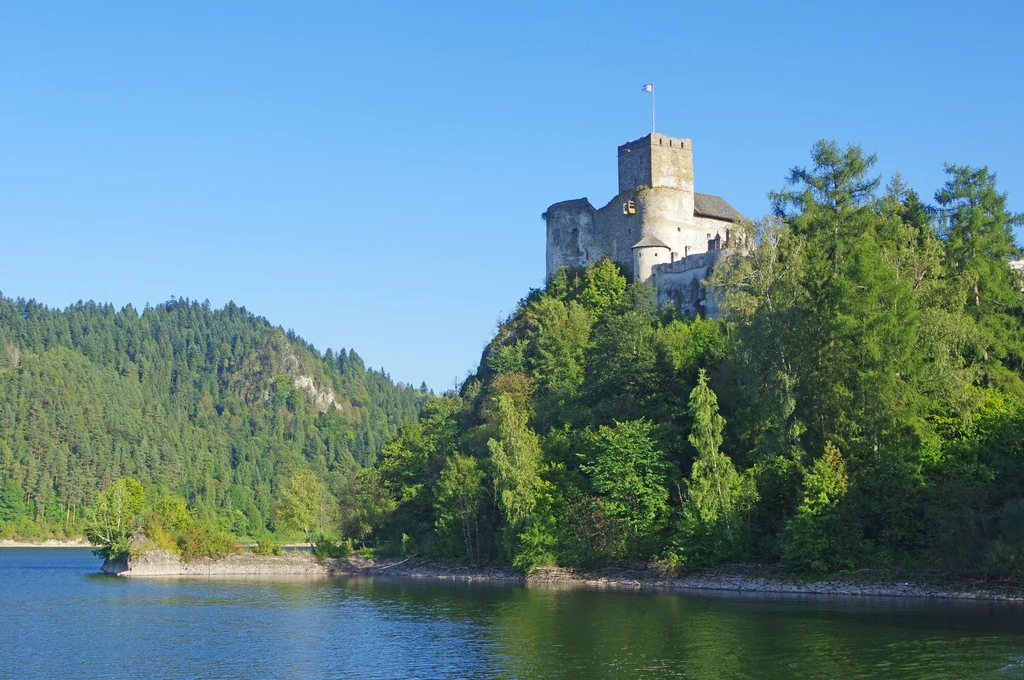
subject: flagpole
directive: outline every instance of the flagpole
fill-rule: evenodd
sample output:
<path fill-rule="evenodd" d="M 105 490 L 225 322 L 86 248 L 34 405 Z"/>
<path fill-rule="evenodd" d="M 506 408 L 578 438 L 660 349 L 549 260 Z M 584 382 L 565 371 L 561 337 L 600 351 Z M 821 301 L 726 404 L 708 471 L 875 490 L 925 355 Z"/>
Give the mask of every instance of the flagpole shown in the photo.
<path fill-rule="evenodd" d="M 655 87 L 653 81 L 651 84 L 652 106 L 652 136 L 655 132 Z"/>

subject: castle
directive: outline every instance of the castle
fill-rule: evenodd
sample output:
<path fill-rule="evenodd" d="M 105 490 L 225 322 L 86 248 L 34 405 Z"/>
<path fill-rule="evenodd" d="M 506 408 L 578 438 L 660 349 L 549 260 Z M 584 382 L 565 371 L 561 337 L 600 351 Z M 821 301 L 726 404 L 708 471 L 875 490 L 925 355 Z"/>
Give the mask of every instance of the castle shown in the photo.
<path fill-rule="evenodd" d="M 549 207 L 543 216 L 546 223 L 546 268 L 548 279 L 563 266 L 579 267 L 608 258 L 634 279 L 652 283 L 660 303 L 674 302 L 686 313 L 696 316 L 717 316 L 714 297 L 706 294 L 701 282 L 709 276 L 716 264 L 736 252 L 734 230 L 742 216 L 720 197 L 694 192 L 692 141 L 653 133 L 618 147 L 618 195 L 602 208 L 596 210 L 586 198 L 559 202 Z"/>

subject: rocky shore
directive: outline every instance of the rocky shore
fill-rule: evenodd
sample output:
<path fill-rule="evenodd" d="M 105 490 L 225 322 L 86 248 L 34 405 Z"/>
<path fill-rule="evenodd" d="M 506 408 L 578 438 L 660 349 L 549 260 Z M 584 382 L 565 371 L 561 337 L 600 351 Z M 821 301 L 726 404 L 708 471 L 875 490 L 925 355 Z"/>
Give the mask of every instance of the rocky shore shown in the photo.
<path fill-rule="evenodd" d="M 124 577 L 217 576 L 326 576 L 334 572 L 332 560 L 317 560 L 311 553 L 295 552 L 278 556 L 243 553 L 234 554 L 218 559 L 202 558 L 186 561 L 167 550 L 150 550 L 136 557 L 125 557 L 105 560 L 101 568 L 102 572 Z"/>
<path fill-rule="evenodd" d="M 668 591 L 720 591 L 742 593 L 786 593 L 791 594 L 991 600 L 1024 602 L 1024 584 L 950 578 L 938 574 L 907 576 L 895 571 L 873 571 L 814 580 L 805 580 L 768 567 L 736 565 L 724 568 L 691 570 L 675 575 L 662 575 L 651 565 L 611 567 L 590 571 L 543 567 L 527 577 L 509 568 L 459 566 L 416 558 L 367 560 L 358 555 L 348 559 L 318 559 L 308 553 L 289 553 L 282 556 L 262 556 L 249 553 L 236 554 L 215 560 L 206 558 L 184 562 L 168 551 L 151 551 L 138 558 L 104 562 L 102 572 L 128 577 L 197 576 L 289 576 L 322 577 L 337 575 L 478 582 L 509 582 L 535 587 Z"/>
<path fill-rule="evenodd" d="M 10 539 L 0 539 L 0 548 L 80 548 L 93 547 L 84 539 L 76 539 L 66 540 L 48 539 L 44 541 L 34 542 L 21 541 Z"/>

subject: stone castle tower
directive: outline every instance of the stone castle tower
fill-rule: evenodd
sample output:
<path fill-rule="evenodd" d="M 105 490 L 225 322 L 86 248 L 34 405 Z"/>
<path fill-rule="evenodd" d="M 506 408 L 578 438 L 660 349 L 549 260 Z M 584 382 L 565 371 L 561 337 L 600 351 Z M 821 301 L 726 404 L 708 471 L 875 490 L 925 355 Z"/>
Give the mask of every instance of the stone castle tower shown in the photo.
<path fill-rule="evenodd" d="M 604 207 L 596 210 L 586 198 L 560 202 L 550 206 L 544 214 L 546 225 L 546 268 L 549 279 L 562 266 L 579 267 L 608 258 L 635 280 L 649 282 L 655 287 L 660 302 L 673 301 L 689 314 L 715 316 L 713 300 L 708 300 L 700 284 L 710 273 L 716 263 L 733 252 L 733 227 L 742 218 L 723 198 L 694 192 L 692 140 L 673 138 L 653 133 L 618 147 L 618 194 Z"/>

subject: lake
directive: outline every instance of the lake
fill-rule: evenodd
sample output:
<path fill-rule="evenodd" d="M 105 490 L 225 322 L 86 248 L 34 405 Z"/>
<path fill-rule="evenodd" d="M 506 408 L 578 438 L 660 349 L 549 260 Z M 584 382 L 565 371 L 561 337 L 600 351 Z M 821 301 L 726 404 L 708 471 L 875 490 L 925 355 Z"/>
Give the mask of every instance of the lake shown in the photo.
<path fill-rule="evenodd" d="M 136 580 L 98 575 L 99 560 L 83 549 L 0 549 L 0 678 L 103 677 L 234 678 L 686 678 L 1024 678 L 1024 604 L 801 596 L 718 596 L 528 588 L 520 586 L 355 578 L 272 580 Z"/>

